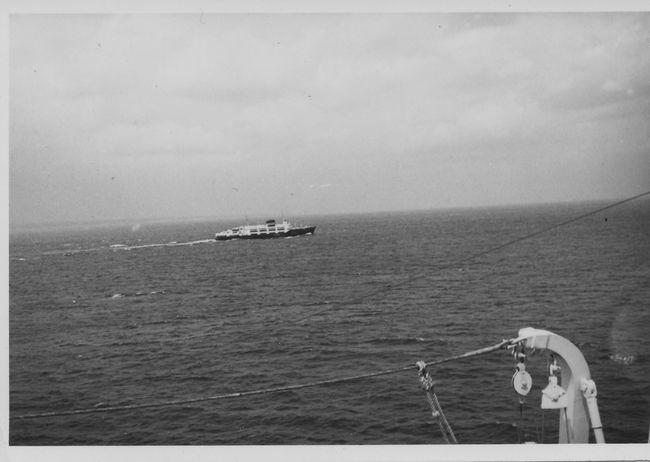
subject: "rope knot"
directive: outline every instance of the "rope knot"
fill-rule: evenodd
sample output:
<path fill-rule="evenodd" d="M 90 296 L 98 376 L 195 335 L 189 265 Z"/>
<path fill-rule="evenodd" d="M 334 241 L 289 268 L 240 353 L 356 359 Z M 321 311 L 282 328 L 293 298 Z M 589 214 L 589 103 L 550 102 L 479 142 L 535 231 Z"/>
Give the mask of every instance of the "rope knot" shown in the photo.
<path fill-rule="evenodd" d="M 426 391 L 432 390 L 434 386 L 434 382 L 429 374 L 426 363 L 423 361 L 418 361 L 416 364 L 418 368 L 418 371 L 422 388 Z"/>

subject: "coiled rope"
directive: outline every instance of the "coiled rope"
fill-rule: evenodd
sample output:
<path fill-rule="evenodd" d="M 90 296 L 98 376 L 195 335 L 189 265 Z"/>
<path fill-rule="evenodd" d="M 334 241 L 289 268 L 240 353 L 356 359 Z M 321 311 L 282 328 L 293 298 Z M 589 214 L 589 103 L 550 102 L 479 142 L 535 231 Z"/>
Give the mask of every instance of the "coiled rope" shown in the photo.
<path fill-rule="evenodd" d="M 410 365 L 397 368 L 373 372 L 352 376 L 330 379 L 299 384 L 238 392 L 195 398 L 173 400 L 162 402 L 87 408 L 64 411 L 58 411 L 10 416 L 10 420 L 21 420 L 86 414 L 152 408 L 179 406 L 201 402 L 212 401 L 249 396 L 283 392 L 307 388 L 334 384 L 393 374 L 415 369 L 417 365 Z M 511 340 L 503 340 L 497 344 L 461 354 L 427 362 L 429 366 L 486 354 L 504 348 L 512 342 Z"/>

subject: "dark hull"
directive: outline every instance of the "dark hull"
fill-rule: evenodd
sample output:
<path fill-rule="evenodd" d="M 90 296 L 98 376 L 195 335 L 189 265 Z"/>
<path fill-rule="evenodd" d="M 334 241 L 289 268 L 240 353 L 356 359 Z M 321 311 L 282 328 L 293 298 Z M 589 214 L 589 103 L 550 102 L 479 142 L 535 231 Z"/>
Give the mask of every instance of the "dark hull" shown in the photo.
<path fill-rule="evenodd" d="M 280 232 L 264 234 L 254 234 L 243 236 L 236 235 L 230 236 L 219 236 L 214 239 L 219 240 L 241 240 L 264 239 L 280 238 L 287 237 L 291 237 L 309 234 L 314 234 L 315 230 L 315 226 L 306 226 L 308 227 L 293 228 L 288 231 L 284 232 Z"/>

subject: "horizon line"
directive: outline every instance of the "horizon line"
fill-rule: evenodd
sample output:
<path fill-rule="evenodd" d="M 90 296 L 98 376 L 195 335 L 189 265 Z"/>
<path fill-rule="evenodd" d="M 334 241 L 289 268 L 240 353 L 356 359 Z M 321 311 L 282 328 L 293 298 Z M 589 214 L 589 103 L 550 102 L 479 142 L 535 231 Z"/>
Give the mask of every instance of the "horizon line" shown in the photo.
<path fill-rule="evenodd" d="M 140 226 L 150 224 L 163 224 L 200 222 L 213 220 L 218 221 L 228 221 L 240 219 L 260 219 L 265 215 L 254 213 L 256 214 L 232 215 L 234 214 L 214 215 L 175 216 L 160 217 L 136 218 L 125 217 L 121 218 L 77 220 L 29 222 L 14 224 L 9 220 L 8 233 L 47 231 L 45 227 L 54 227 L 58 229 L 52 231 L 62 231 L 68 229 L 113 227 L 123 225 Z M 493 209 L 497 208 L 524 207 L 528 206 L 533 207 L 555 205 L 564 205 L 594 203 L 600 203 L 625 199 L 621 198 L 606 198 L 582 199 L 559 201 L 529 202 L 517 202 L 497 204 L 469 205 L 443 206 L 427 208 L 401 209 L 387 209 L 360 211 L 327 212 L 304 214 L 289 214 L 298 218 L 307 217 L 317 217 L 406 213 L 421 212 L 430 212 L 450 210 Z"/>

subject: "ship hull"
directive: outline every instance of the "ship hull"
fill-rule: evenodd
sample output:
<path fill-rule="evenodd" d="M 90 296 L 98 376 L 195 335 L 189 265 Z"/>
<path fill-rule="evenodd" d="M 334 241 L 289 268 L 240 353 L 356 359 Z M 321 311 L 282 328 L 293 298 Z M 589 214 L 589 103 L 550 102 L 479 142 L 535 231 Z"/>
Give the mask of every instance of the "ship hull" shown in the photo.
<path fill-rule="evenodd" d="M 267 239 L 289 237 L 314 234 L 315 230 L 315 226 L 308 226 L 304 227 L 298 227 L 290 229 L 287 231 L 242 235 L 218 236 L 214 239 L 218 241 L 227 240 L 252 240 Z"/>

